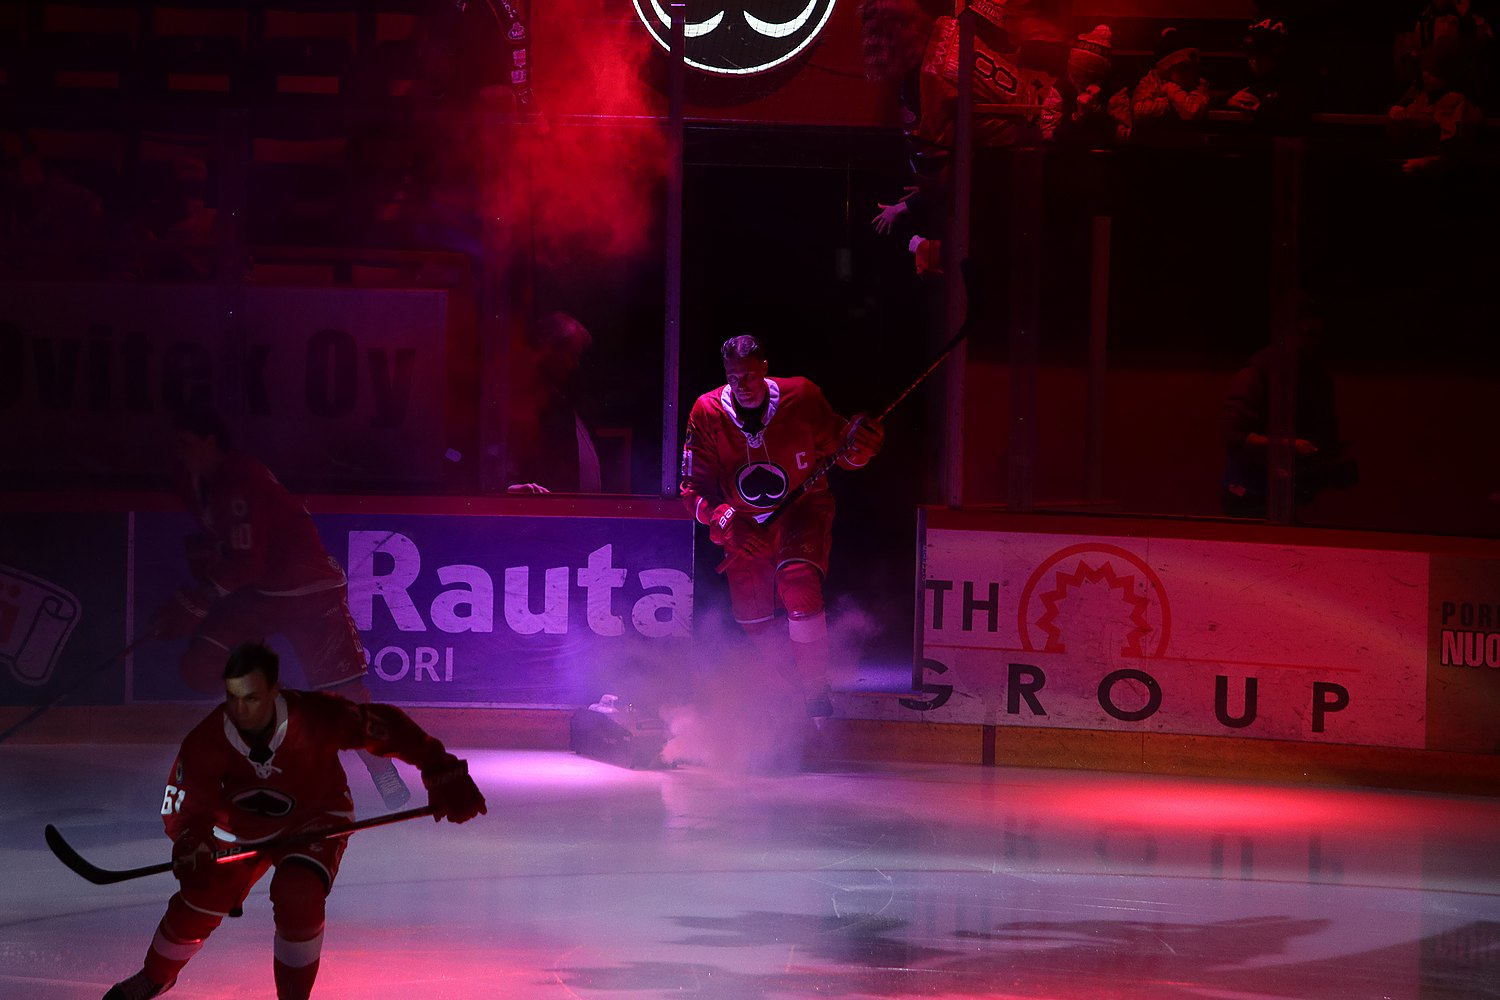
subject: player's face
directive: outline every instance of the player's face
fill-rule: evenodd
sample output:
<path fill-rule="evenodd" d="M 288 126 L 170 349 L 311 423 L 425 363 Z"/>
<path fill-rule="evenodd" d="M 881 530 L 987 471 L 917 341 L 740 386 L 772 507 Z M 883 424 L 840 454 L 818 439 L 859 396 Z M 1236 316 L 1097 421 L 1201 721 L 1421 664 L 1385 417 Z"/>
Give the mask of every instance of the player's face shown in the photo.
<path fill-rule="evenodd" d="M 765 379 L 768 369 L 767 362 L 761 358 L 729 358 L 724 363 L 725 377 L 738 404 L 749 407 L 758 407 L 765 399 L 767 392 Z"/>
<path fill-rule="evenodd" d="M 237 728 L 248 733 L 257 733 L 267 728 L 274 718 L 277 687 L 269 683 L 265 675 L 257 670 L 239 677 L 227 678 L 225 682 L 225 712 Z"/>
<path fill-rule="evenodd" d="M 212 435 L 199 435 L 187 430 L 180 429 L 175 432 L 175 449 L 179 463 L 190 473 L 196 475 L 204 475 L 211 471 L 218 457 L 217 443 Z"/>

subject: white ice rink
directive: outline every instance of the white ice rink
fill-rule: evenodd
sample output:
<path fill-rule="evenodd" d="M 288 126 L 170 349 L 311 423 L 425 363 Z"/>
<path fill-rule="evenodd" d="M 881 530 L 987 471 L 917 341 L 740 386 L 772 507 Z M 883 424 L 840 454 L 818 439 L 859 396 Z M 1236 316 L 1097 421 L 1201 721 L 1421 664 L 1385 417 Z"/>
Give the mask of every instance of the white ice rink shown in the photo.
<path fill-rule="evenodd" d="M 863 765 L 849 770 L 750 776 L 696 767 L 634 772 L 562 752 L 468 751 L 490 813 L 463 827 L 420 820 L 355 835 L 332 896 L 317 998 L 321 1000 L 494 1000 L 498 998 L 679 998 L 904 997 L 1393 1000 L 1500 997 L 1500 800 L 1060 771 L 927 765 Z M 91 862 L 124 869 L 169 856 L 156 809 L 178 735 L 154 746 L 0 746 L 0 865 L 0 997 L 30 1000 L 97 1000 L 112 983 L 136 970 L 174 882 L 168 874 L 97 888 L 62 867 L 43 845 L 42 827 L 53 822 Z M 182 975 L 172 1000 L 271 998 L 271 912 L 261 883 L 240 919 L 227 921 Z M 361 816 L 382 811 L 361 766 L 347 765 Z"/>

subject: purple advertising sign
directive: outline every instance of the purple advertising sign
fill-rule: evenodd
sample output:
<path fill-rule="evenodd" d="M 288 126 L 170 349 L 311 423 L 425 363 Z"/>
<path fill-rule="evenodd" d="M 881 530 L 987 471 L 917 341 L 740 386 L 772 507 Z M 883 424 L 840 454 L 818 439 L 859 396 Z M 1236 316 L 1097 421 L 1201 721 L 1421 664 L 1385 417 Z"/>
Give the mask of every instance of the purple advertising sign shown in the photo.
<path fill-rule="evenodd" d="M 376 699 L 410 705 L 576 706 L 593 700 L 623 679 L 647 677 L 660 684 L 677 662 L 691 630 L 693 522 L 675 517 L 501 516 L 366 513 L 328 513 L 314 517 L 325 545 L 347 570 L 350 610 L 370 660 L 367 682 Z M 185 514 L 138 514 L 136 524 L 136 628 L 143 629 L 151 613 L 185 578 L 180 539 L 192 529 Z M 195 700 L 176 670 L 181 642 L 145 648 L 135 656 L 130 696 L 137 701 Z M 301 687 L 300 665 L 268 621 L 267 637 L 283 654 L 288 686 Z"/>

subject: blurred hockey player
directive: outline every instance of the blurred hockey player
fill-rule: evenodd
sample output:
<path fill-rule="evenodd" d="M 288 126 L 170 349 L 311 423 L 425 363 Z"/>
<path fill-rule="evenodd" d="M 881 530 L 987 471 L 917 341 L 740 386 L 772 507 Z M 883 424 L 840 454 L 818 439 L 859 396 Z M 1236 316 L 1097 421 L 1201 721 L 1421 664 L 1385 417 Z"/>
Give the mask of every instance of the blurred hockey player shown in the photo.
<path fill-rule="evenodd" d="M 347 603 L 347 582 L 343 569 L 327 552 L 305 507 L 256 459 L 232 447 L 227 425 L 217 412 L 202 406 L 182 408 L 173 418 L 179 474 L 178 491 L 203 530 L 184 540 L 193 582 L 181 588 L 154 614 L 151 634 L 165 640 L 189 638 L 179 669 L 187 683 L 202 694 L 214 694 L 224 653 L 242 641 L 277 634 L 284 635 L 294 647 L 310 689 L 335 693 L 361 704 L 372 700 L 363 678 L 369 667 Z M 394 765 L 382 756 L 360 754 L 387 808 L 399 809 L 411 796 Z"/>
<path fill-rule="evenodd" d="M 145 1000 L 165 993 L 225 916 L 241 905 L 251 888 L 274 867 L 269 893 L 274 917 L 273 972 L 278 1000 L 307 1000 L 318 972 L 327 899 L 348 839 L 337 837 L 306 842 L 235 861 L 216 863 L 212 852 L 238 844 L 249 848 L 300 833 L 345 825 L 354 819 L 353 802 L 337 752 L 353 748 L 406 761 L 419 768 L 436 818 L 462 823 L 487 810 L 485 800 L 461 761 L 399 709 L 383 704 L 358 704 L 334 695 L 281 689 L 277 654 L 260 642 L 248 642 L 233 648 L 221 673 L 225 700 L 187 735 L 169 772 L 161 809 L 180 888 L 169 901 L 139 972 L 114 986 L 103 1000 Z"/>
<path fill-rule="evenodd" d="M 847 470 L 862 468 L 879 451 L 884 437 L 880 423 L 861 416 L 848 420 L 836 414 L 817 385 L 802 377 L 767 378 L 768 364 L 762 345 L 751 335 L 728 339 L 720 349 L 727 383 L 699 397 L 690 411 L 681 469 L 680 493 L 689 511 L 731 559 L 726 569 L 733 614 L 747 635 L 778 667 L 773 629 L 778 604 L 786 610 L 797 681 L 809 715 L 822 718 L 833 714 L 828 688 L 829 650 L 822 589 L 829 562 L 834 500 L 824 478 L 801 494 L 768 527 L 764 522 L 797 489 L 825 456 L 837 454 L 836 465 Z"/>

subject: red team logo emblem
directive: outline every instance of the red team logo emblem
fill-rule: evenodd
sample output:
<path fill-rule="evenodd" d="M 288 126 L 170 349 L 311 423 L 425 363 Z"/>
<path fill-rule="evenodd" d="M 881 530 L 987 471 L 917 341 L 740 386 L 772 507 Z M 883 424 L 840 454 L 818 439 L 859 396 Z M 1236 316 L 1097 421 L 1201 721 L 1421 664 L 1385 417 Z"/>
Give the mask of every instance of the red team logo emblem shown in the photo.
<path fill-rule="evenodd" d="M 1107 658 L 1118 656 L 1144 658 L 1164 656 L 1170 639 L 1171 611 L 1165 588 L 1157 574 L 1137 556 L 1123 548 L 1099 543 L 1084 543 L 1064 548 L 1041 562 L 1026 583 L 1018 605 L 1019 636 L 1024 650 L 1055 653 L 1082 652 L 1092 644 Z"/>

